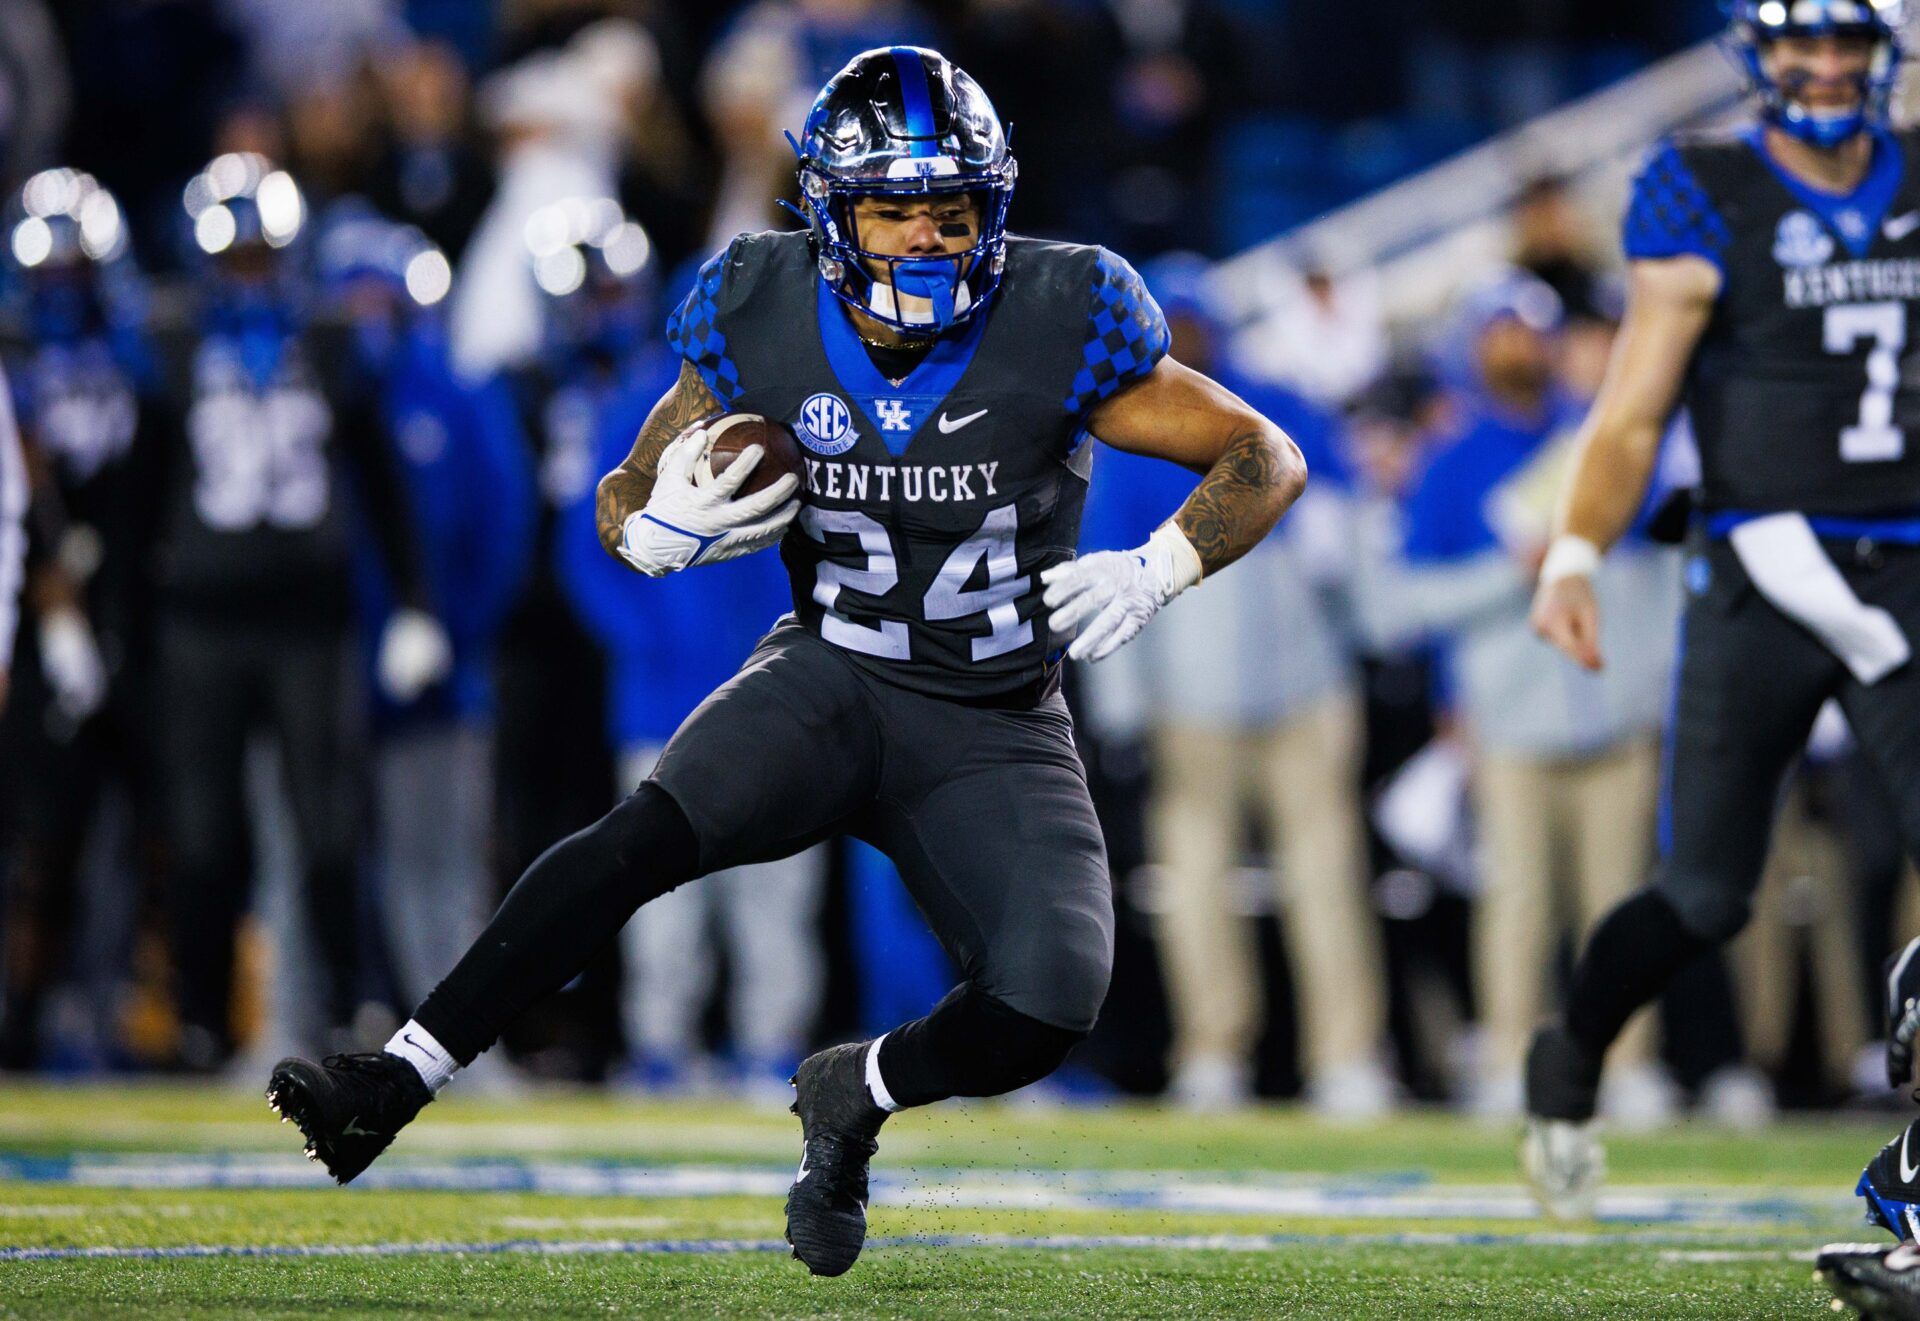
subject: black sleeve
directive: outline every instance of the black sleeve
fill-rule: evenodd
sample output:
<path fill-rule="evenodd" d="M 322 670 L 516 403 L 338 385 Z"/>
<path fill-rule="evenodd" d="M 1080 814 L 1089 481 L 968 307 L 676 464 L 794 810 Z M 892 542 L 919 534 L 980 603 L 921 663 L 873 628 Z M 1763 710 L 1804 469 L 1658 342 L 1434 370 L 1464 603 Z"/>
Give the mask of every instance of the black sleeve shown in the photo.
<path fill-rule="evenodd" d="M 181 324 L 156 325 L 151 340 L 157 370 L 139 397 L 139 416 L 124 489 L 124 544 L 126 559 L 141 586 L 160 586 L 161 543 L 166 534 L 166 519 L 179 482 L 192 480 L 186 433 L 186 413 L 193 344 L 190 333 Z"/>
<path fill-rule="evenodd" d="M 362 396 L 336 414 L 337 437 L 352 468 L 363 507 L 399 604 L 423 611 L 431 609 L 414 520 L 387 429 L 378 409 Z"/>
<path fill-rule="evenodd" d="M 431 603 L 411 507 L 375 387 L 357 371 L 355 355 L 342 327 L 326 327 L 313 334 L 312 351 L 334 411 L 335 440 L 339 445 L 399 605 L 429 612 Z"/>

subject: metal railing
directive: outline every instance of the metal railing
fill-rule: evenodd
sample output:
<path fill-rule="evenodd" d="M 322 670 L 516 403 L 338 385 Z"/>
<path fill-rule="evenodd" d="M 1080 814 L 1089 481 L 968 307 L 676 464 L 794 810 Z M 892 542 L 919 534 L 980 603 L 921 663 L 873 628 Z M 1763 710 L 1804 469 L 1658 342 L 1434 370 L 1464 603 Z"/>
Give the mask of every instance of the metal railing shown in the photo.
<path fill-rule="evenodd" d="M 1718 40 L 1701 43 L 1631 76 L 1221 263 L 1211 277 L 1224 315 L 1236 324 L 1257 321 L 1271 310 L 1275 291 L 1294 286 L 1302 270 L 1319 269 L 1337 277 L 1370 271 L 1377 276 L 1382 307 L 1391 325 L 1422 319 L 1440 311 L 1463 283 L 1507 259 L 1505 213 L 1530 181 L 1546 172 L 1564 177 L 1596 215 L 1618 216 L 1630 174 L 1650 144 L 1677 128 L 1709 122 L 1739 106 L 1743 80 Z"/>

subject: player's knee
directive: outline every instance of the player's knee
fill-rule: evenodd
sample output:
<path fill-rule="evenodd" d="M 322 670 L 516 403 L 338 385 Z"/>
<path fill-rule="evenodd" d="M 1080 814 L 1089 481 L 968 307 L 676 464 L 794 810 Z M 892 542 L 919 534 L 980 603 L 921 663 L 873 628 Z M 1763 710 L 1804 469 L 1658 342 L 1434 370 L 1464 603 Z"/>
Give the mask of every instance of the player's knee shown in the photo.
<path fill-rule="evenodd" d="M 617 872 L 669 888 L 697 875 L 698 844 L 690 823 L 676 801 L 659 784 L 648 780 L 593 826 L 574 838 L 583 840 Z"/>
<path fill-rule="evenodd" d="M 1049 998 L 1052 1007 L 1047 1020 L 1084 1035 L 1091 1031 L 1107 996 L 1111 978 L 1113 955 L 1111 941 L 1098 946 L 1076 951 L 1062 960 L 1056 970 L 1057 981 Z"/>
<path fill-rule="evenodd" d="M 1683 878 L 1670 874 L 1659 881 L 1653 889 L 1671 906 L 1686 934 L 1716 945 L 1729 940 L 1743 929 L 1751 915 L 1751 900 L 1747 892 L 1721 884 L 1686 884 Z"/>
<path fill-rule="evenodd" d="M 1035 923 L 994 943 L 981 964 L 969 969 L 973 982 L 982 992 L 1032 1018 L 1083 1035 L 1091 1030 L 1108 993 L 1114 958 L 1114 936 L 1108 911 L 1076 907 L 1050 910 L 1045 923 Z"/>

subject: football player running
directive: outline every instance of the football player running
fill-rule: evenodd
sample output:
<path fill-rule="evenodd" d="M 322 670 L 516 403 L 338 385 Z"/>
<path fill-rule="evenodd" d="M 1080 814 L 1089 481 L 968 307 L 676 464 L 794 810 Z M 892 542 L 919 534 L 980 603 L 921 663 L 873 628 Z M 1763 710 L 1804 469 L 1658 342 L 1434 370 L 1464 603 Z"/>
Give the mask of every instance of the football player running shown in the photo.
<path fill-rule="evenodd" d="M 822 90 L 797 144 L 806 231 L 744 235 L 706 266 L 668 328 L 684 366 L 622 464 L 600 482 L 597 520 L 606 549 L 655 577 L 780 544 L 796 607 L 670 740 L 653 775 L 600 823 L 557 844 L 525 873 L 480 939 L 380 1053 L 282 1063 L 268 1094 L 342 1183 L 358 1174 L 449 1078 L 531 1002 L 568 981 L 639 905 L 705 872 L 789 855 L 832 833 L 852 833 L 887 852 L 965 977 L 924 1019 L 805 1059 L 794 1078 L 804 1157 L 787 1201 L 787 1239 L 812 1273 L 835 1276 L 851 1267 L 864 1241 L 868 1163 L 888 1114 L 950 1097 L 1001 1095 L 1048 1075 L 1094 1024 L 1114 954 L 1112 898 L 1104 848 L 1058 683 L 1062 655 L 1097 661 L 1133 637 L 1165 602 L 1257 545 L 1305 486 L 1305 467 L 1288 437 L 1224 388 L 1167 357 L 1167 325 L 1130 265 L 1104 249 L 1028 240 L 1004 232 L 1016 171 L 997 114 L 976 82 L 933 50 L 895 46 L 858 55 Z M 1087 438 L 1187 465 L 1202 478 L 1182 507 L 1136 551 L 1073 556 L 1092 456 Z M 791 425 L 805 447 L 805 473 L 741 496 L 755 448 L 705 486 L 691 480 L 708 418 L 722 410 L 757 412 Z"/>
<path fill-rule="evenodd" d="M 1527 1062 L 1528 1129 L 1522 1158 L 1544 1209 L 1560 1217 L 1590 1214 L 1603 1164 L 1592 1122 L 1604 1054 L 1630 1015 L 1655 996 L 1680 966 L 1741 930 L 1764 862 L 1777 790 L 1823 703 L 1836 698 L 1897 803 L 1908 851 L 1920 853 L 1920 670 L 1909 657 L 1920 630 L 1920 382 L 1911 350 L 1920 344 L 1920 135 L 1886 126 L 1886 110 L 1900 59 L 1898 0 L 1736 0 L 1730 34 L 1762 103 L 1758 120 L 1729 133 L 1662 143 L 1637 181 L 1624 226 L 1631 299 L 1606 383 L 1591 413 L 1533 606 L 1536 630 L 1571 658 L 1596 669 L 1604 662 L 1591 571 L 1638 513 L 1670 414 L 1684 402 L 1698 441 L 1703 472 L 1687 570 L 1689 600 L 1662 791 L 1659 868 L 1651 884 L 1615 908 L 1596 928 L 1576 966 L 1562 1016 L 1536 1033 Z"/>

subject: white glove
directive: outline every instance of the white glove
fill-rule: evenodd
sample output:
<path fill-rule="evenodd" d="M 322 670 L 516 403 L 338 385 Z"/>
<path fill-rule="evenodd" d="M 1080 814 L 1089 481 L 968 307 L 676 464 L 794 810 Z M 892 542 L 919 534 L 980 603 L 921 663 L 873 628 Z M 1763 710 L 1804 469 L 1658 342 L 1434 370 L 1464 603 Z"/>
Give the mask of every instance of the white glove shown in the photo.
<path fill-rule="evenodd" d="M 1126 552 L 1096 552 L 1045 570 L 1040 576 L 1046 587 L 1042 602 L 1050 609 L 1049 629 L 1056 636 L 1077 635 L 1067 653 L 1074 660 L 1099 661 L 1133 639 L 1168 600 L 1200 580 L 1203 569 L 1197 552 L 1173 523 L 1163 524 L 1142 547 Z"/>
<path fill-rule="evenodd" d="M 416 609 L 402 608 L 392 612 L 382 634 L 376 668 L 380 687 L 392 701 L 403 705 L 411 702 L 449 673 L 452 663 L 451 646 L 444 629 L 434 617 Z"/>
<path fill-rule="evenodd" d="M 92 629 L 84 616 L 72 607 L 60 607 L 39 619 L 38 632 L 42 671 L 62 712 L 75 722 L 83 720 L 98 708 L 106 695 L 107 677 Z"/>
<path fill-rule="evenodd" d="M 719 562 L 760 550 L 779 542 L 799 508 L 797 475 L 789 474 L 759 492 L 735 499 L 736 493 L 764 455 L 762 446 L 748 446 L 722 473 L 703 486 L 694 481 L 694 465 L 705 452 L 707 432 L 705 427 L 685 432 L 662 451 L 652 492 L 646 506 L 625 519 L 619 553 L 629 564 L 648 576 L 659 577 L 692 565 Z"/>

